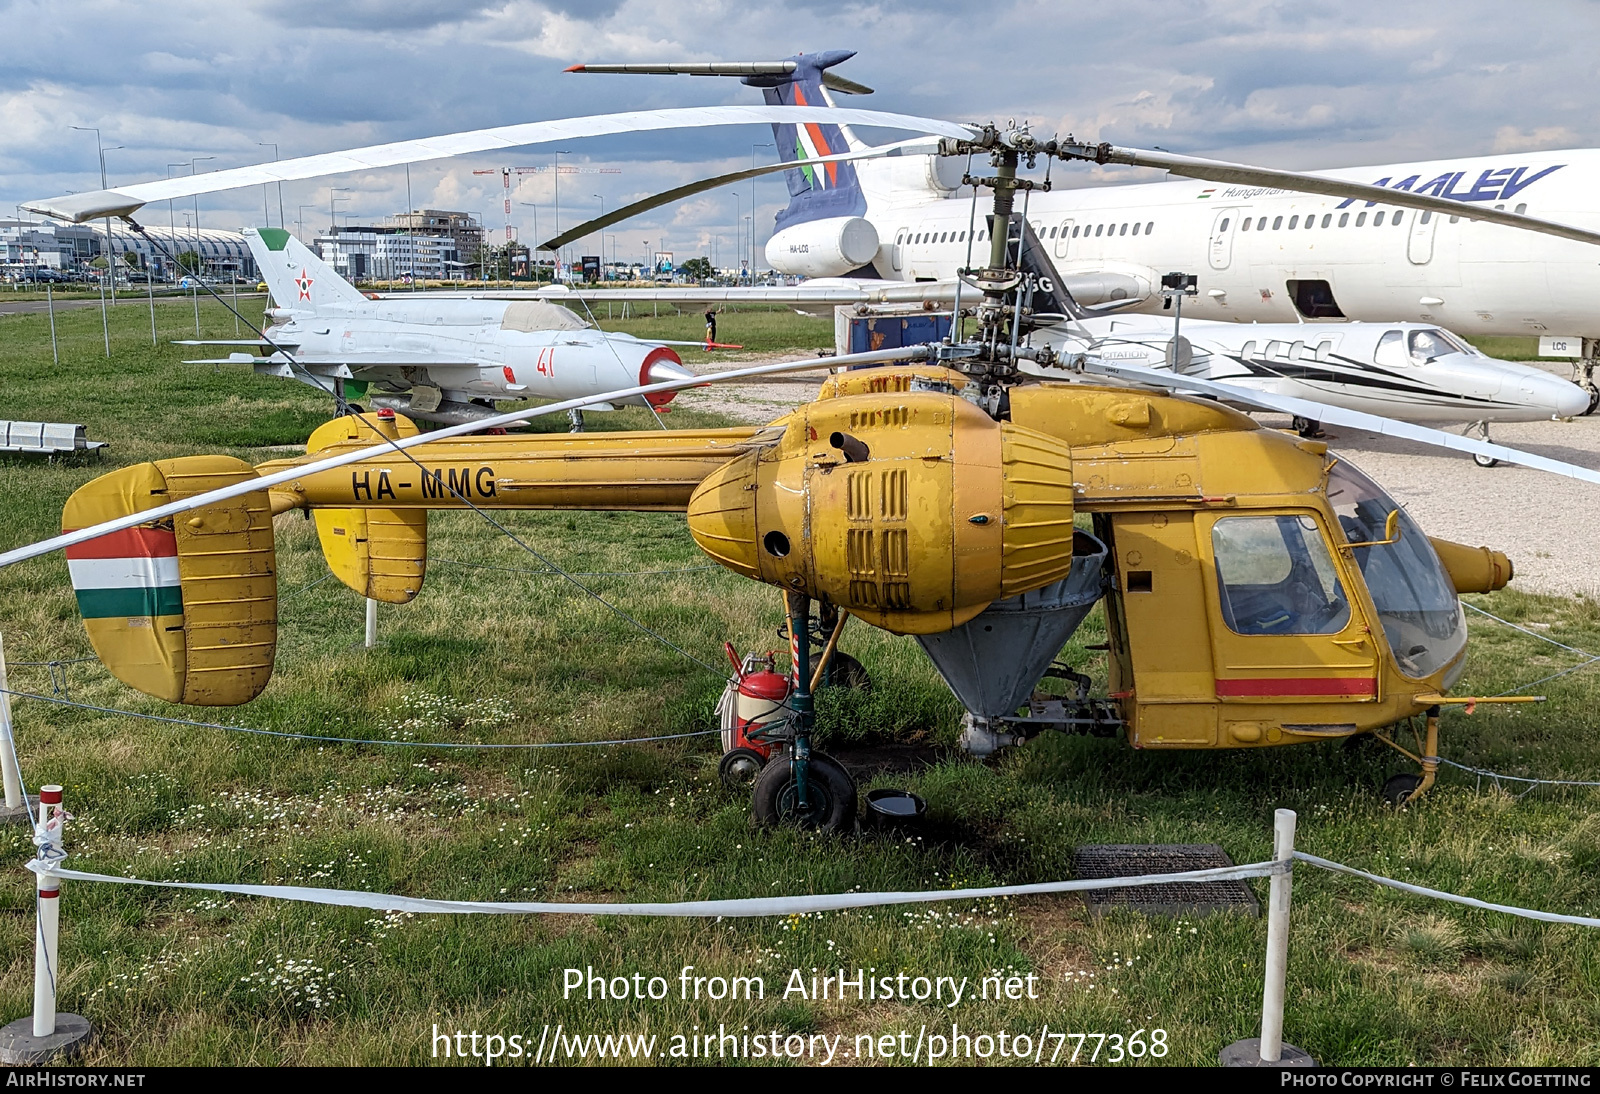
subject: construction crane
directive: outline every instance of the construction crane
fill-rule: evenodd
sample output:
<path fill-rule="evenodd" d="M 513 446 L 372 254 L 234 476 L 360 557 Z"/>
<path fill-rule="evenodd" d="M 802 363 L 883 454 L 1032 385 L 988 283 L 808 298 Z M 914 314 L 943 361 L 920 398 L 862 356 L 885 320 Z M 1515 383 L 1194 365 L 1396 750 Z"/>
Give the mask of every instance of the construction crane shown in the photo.
<path fill-rule="evenodd" d="M 474 175 L 501 175 L 503 186 L 504 226 L 509 268 L 510 245 L 514 240 L 514 230 L 511 222 L 512 212 L 512 177 L 543 173 L 552 173 L 556 176 L 555 206 L 556 223 L 559 231 L 559 177 L 563 174 L 594 174 L 619 175 L 623 173 L 621 168 L 604 168 L 561 165 L 552 165 L 541 167 L 503 167 L 496 169 L 480 169 L 472 171 Z"/>

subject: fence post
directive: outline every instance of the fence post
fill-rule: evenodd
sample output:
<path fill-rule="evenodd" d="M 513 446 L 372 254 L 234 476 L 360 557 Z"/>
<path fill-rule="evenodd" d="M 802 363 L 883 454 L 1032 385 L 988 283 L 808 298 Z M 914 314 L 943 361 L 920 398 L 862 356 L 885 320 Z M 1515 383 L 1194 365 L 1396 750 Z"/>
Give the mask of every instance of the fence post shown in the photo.
<path fill-rule="evenodd" d="M 1292 874 L 1286 870 L 1271 876 L 1269 884 L 1267 935 L 1260 1037 L 1235 1042 L 1222 1050 L 1219 1060 L 1225 1066 L 1266 1067 L 1316 1066 L 1315 1061 L 1303 1050 L 1282 1041 L 1291 901 Z M 1277 809 L 1274 815 L 1274 862 L 1285 865 L 1292 863 L 1297 816 L 1293 810 Z"/>
<path fill-rule="evenodd" d="M 0 1063 L 11 1065 L 39 1064 L 71 1052 L 92 1034 L 88 1021 L 79 1015 L 58 1013 L 56 1009 L 59 974 L 59 912 L 60 878 L 49 871 L 63 856 L 66 815 L 62 802 L 63 788 L 58 785 L 45 785 L 40 789 L 38 822 L 35 841 L 39 848 L 39 859 L 44 868 L 36 873 L 36 908 L 34 1013 L 0 1028 Z"/>
<path fill-rule="evenodd" d="M 377 600 L 368 597 L 365 602 L 365 624 L 364 647 L 368 649 L 374 649 L 377 643 Z"/>
<path fill-rule="evenodd" d="M 0 823 L 32 821 L 32 808 L 38 799 L 30 801 L 24 797 L 19 772 L 16 765 L 8 678 L 2 636 L 0 636 L 0 779 L 3 783 L 4 795 L 4 807 L 0 809 Z"/>

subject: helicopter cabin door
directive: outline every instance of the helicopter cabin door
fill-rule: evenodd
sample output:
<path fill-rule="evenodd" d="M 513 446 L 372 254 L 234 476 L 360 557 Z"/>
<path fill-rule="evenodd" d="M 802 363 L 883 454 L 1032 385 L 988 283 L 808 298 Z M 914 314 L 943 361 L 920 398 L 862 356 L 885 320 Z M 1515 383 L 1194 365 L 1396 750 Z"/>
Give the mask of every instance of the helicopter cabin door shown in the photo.
<path fill-rule="evenodd" d="M 1351 702 L 1372 702 L 1378 698 L 1377 646 L 1357 597 L 1353 596 L 1320 516 L 1313 511 L 1206 514 L 1197 517 L 1196 540 L 1202 554 L 1211 611 L 1216 697 L 1228 722 L 1227 704 L 1266 706 L 1295 705 L 1288 714 L 1259 711 L 1269 744 L 1279 724 L 1334 727 L 1352 720 L 1339 714 L 1339 708 Z M 1232 734 L 1246 744 L 1256 739 L 1243 730 Z"/>

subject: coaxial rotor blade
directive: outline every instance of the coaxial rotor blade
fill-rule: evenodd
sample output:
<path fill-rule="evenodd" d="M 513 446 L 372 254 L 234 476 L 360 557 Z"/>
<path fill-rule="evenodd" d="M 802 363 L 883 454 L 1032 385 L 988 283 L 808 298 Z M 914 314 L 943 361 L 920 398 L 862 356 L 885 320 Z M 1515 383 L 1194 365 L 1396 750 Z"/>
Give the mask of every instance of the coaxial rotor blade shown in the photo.
<path fill-rule="evenodd" d="M 1259 167 L 1158 151 L 1118 147 L 1109 144 L 1091 145 L 1063 142 L 1059 154 L 1064 158 L 1089 160 L 1103 164 L 1122 164 L 1163 169 L 1174 174 L 1210 181 L 1323 195 L 1415 209 L 1493 223 L 1592 244 L 1600 244 L 1600 232 L 1483 206 L 1479 204 L 1307 173 Z"/>
<path fill-rule="evenodd" d="M 128 216 L 152 201 L 180 198 L 279 181 L 290 181 L 450 157 L 469 153 L 634 132 L 743 124 L 820 123 L 885 127 L 955 137 L 969 135 L 971 128 L 944 121 L 883 112 L 812 106 L 747 105 L 638 111 L 510 125 L 266 163 L 184 177 L 25 202 L 23 208 L 67 221 L 82 222 L 106 216 Z"/>
<path fill-rule="evenodd" d="M 937 142 L 923 139 L 882 146 L 866 150 L 844 153 L 797 162 L 782 162 L 739 171 L 690 183 L 640 200 L 573 228 L 539 245 L 538 250 L 553 251 L 573 241 L 651 210 L 718 187 L 805 165 L 814 165 L 863 159 L 909 155 L 929 155 L 937 153 Z"/>
<path fill-rule="evenodd" d="M 1195 392 L 1234 402 L 1317 421 L 1415 441 L 1436 447 L 1483 456 L 1600 485 L 1600 472 L 1491 442 L 1480 441 L 1439 430 L 1305 399 L 1268 393 L 1229 384 L 1143 367 L 1098 359 L 1091 355 L 1083 358 L 1084 371 L 1163 388 Z"/>
<path fill-rule="evenodd" d="M 931 346 L 921 345 L 897 349 L 753 366 L 707 375 L 654 383 L 585 396 L 530 409 L 512 411 L 400 439 L 388 440 L 368 447 L 303 464 L 196 495 L 182 501 L 161 505 L 1 553 L 0 568 L 121 530 L 161 520 L 200 507 L 391 452 L 397 453 L 433 442 L 602 403 L 759 376 L 860 364 L 876 364 L 925 359 L 931 354 Z"/>

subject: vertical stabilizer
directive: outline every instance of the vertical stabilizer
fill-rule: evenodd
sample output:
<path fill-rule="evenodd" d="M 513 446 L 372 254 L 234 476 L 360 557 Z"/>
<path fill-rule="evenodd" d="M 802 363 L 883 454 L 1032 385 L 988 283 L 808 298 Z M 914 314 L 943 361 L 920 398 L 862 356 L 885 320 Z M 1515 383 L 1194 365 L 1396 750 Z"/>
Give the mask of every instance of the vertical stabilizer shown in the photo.
<path fill-rule="evenodd" d="M 336 304 L 344 305 L 365 303 L 366 297 L 297 239 L 282 228 L 244 229 L 243 234 L 276 306 L 292 310 L 315 312 L 324 306 Z"/>
<path fill-rule="evenodd" d="M 837 125 L 810 123 L 799 125 L 785 123 L 772 126 L 780 160 L 796 163 L 796 168 L 784 173 L 791 197 L 790 204 L 776 215 L 775 226 L 778 231 L 793 224 L 838 217 L 864 216 L 868 205 L 853 164 L 844 162 L 810 166 L 807 161 L 851 150 L 851 143 Z M 853 51 L 829 51 L 794 56 L 795 69 L 780 80 L 762 81 L 764 97 L 769 105 L 831 106 L 823 88 L 824 70 L 853 56 Z"/>

